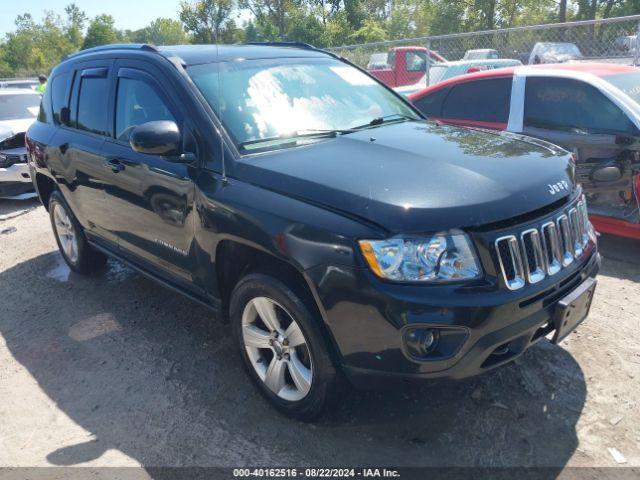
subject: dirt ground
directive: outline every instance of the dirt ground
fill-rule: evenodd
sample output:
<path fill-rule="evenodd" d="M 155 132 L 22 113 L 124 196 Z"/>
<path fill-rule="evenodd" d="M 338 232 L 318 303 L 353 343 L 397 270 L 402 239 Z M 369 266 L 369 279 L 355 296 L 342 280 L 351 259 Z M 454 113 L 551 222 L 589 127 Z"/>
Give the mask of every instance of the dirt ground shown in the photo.
<path fill-rule="evenodd" d="M 231 343 L 228 328 L 200 306 L 156 284 L 112 260 L 104 274 L 86 278 L 70 273 L 58 254 L 45 210 L 35 200 L 0 203 L 0 466 L 294 466 L 314 465 L 477 466 L 547 466 L 561 469 L 566 466 L 640 466 L 640 242 L 604 237 L 600 241 L 603 264 L 591 316 L 559 348 L 543 341 L 512 364 L 479 377 L 459 382 L 435 382 L 402 391 L 366 392 L 347 391 L 337 410 L 314 424 L 297 423 L 278 414 L 267 405 L 246 378 Z"/>

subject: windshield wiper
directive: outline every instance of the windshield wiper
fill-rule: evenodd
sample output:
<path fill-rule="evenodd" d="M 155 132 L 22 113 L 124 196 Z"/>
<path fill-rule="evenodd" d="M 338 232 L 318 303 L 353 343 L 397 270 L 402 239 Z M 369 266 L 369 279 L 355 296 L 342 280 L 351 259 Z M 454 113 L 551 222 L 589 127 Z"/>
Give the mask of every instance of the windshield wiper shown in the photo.
<path fill-rule="evenodd" d="M 329 129 L 325 130 L 321 129 L 304 129 L 290 134 L 271 137 L 267 137 L 243 142 L 237 145 L 240 150 L 247 150 L 247 147 L 264 143 L 275 142 L 293 142 L 299 139 L 311 138 L 334 138 L 341 134 L 352 133 L 356 130 L 350 129 Z"/>
<path fill-rule="evenodd" d="M 368 126 L 375 126 L 392 121 L 402 121 L 421 120 L 420 118 L 402 114 L 394 113 L 396 114 L 392 114 L 374 118 L 368 124 Z"/>
<path fill-rule="evenodd" d="M 398 113 L 393 113 L 395 114 L 391 114 L 375 118 L 366 124 L 351 128 L 354 130 L 360 130 L 381 125 L 385 123 L 392 123 L 408 121 L 418 121 L 423 120 L 422 118 Z"/>

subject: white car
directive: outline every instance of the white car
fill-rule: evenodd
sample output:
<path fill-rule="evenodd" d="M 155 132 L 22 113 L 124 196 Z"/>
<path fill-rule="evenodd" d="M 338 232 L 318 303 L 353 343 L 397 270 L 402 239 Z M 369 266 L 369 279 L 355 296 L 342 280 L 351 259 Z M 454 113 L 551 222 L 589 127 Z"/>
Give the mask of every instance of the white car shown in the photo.
<path fill-rule="evenodd" d="M 21 198 L 24 194 L 33 190 L 27 162 L 27 153 L 25 145 L 25 132 L 34 121 L 38 114 L 41 97 L 38 93 L 27 89 L 0 89 L 0 198 Z"/>
<path fill-rule="evenodd" d="M 530 54 L 528 63 L 531 64 L 563 63 L 571 61 L 579 61 L 583 59 L 583 55 L 579 49 L 574 43 L 566 42 L 537 42 L 534 46 Z"/>
<path fill-rule="evenodd" d="M 499 59 L 500 55 L 498 51 L 494 49 L 475 49 L 473 50 L 467 50 L 462 60 L 469 60 L 490 59 Z"/>

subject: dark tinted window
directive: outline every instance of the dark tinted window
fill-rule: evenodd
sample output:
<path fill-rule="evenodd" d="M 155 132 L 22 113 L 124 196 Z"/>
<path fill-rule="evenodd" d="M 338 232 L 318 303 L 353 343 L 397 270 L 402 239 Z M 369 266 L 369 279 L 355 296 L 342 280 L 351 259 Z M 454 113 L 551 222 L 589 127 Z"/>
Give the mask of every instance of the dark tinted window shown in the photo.
<path fill-rule="evenodd" d="M 443 105 L 442 117 L 452 119 L 464 119 L 478 121 L 507 123 L 509 114 L 512 79 L 508 77 L 473 81 L 453 86 Z"/>
<path fill-rule="evenodd" d="M 46 123 L 51 123 L 52 116 L 51 101 L 51 89 L 47 88 L 45 91 L 41 101 L 38 116 L 37 118 L 39 122 Z"/>
<path fill-rule="evenodd" d="M 98 134 L 107 135 L 108 88 L 108 78 L 96 77 L 81 77 L 77 118 L 77 128 L 83 130 Z"/>
<path fill-rule="evenodd" d="M 60 124 L 60 112 L 62 108 L 67 106 L 68 93 L 70 85 L 71 74 L 70 72 L 66 72 L 54 77 L 45 91 L 45 97 L 50 90 L 54 121 L 56 124 Z"/>
<path fill-rule="evenodd" d="M 574 130 L 581 130 L 593 133 L 636 133 L 637 129 L 624 113 L 610 100 L 596 88 L 586 83 L 572 79 L 533 77 L 527 79 L 525 94 L 524 125 L 531 127 L 544 128 L 569 131 Z"/>
<path fill-rule="evenodd" d="M 165 103 L 150 85 L 142 81 L 133 79 L 124 78 L 120 78 L 118 84 L 117 102 L 116 111 L 116 138 L 127 142 L 131 132 L 135 126 L 151 121 L 166 120 L 176 121 L 174 117 Z"/>
<path fill-rule="evenodd" d="M 448 88 L 444 88 L 424 96 L 414 101 L 415 106 L 425 115 L 429 117 L 433 117 L 437 118 L 441 116 L 442 106 L 443 101 L 446 97 L 450 89 Z"/>

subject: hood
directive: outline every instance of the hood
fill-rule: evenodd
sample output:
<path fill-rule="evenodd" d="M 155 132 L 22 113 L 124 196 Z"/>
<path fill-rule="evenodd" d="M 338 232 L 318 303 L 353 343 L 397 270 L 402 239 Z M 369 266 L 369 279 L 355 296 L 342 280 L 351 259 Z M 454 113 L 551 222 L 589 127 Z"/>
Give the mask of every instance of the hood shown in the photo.
<path fill-rule="evenodd" d="M 0 140 L 7 138 L 16 134 L 26 132 L 31 125 L 35 120 L 35 118 L 30 118 L 26 119 L 4 120 L 0 121 Z"/>
<path fill-rule="evenodd" d="M 246 157 L 236 163 L 236 175 L 241 179 L 274 191 L 367 220 L 391 232 L 418 233 L 476 226 L 504 220 L 542 208 L 569 194 L 574 187 L 573 166 L 570 154 L 551 145 L 540 141 L 525 141 L 523 137 L 507 133 L 491 133 L 475 129 L 454 127 L 428 122 L 406 122 L 387 125 L 320 141 L 311 145 Z M 550 194 L 550 185 L 567 182 L 569 189 Z"/>

